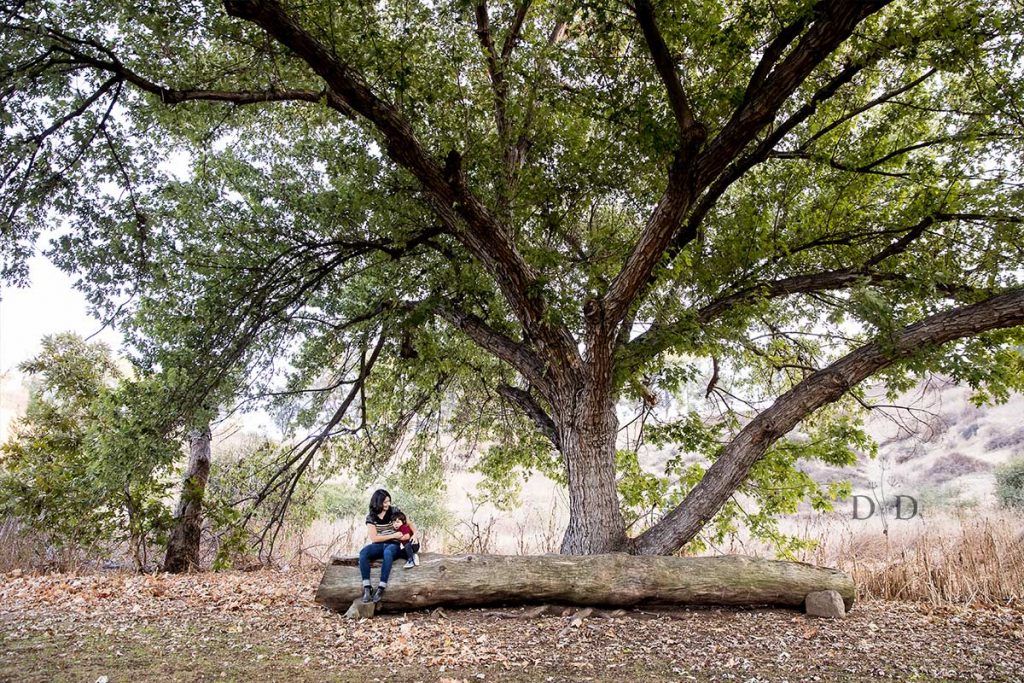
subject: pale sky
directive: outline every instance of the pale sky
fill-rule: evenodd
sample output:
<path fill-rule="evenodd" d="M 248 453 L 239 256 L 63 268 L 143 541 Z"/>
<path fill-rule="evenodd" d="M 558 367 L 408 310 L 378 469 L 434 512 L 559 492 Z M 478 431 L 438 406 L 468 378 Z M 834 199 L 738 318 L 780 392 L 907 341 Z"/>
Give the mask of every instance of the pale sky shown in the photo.
<path fill-rule="evenodd" d="M 31 358 L 39 352 L 41 339 L 46 335 L 67 331 L 75 332 L 86 338 L 93 334 L 92 341 L 104 341 L 116 354 L 123 346 L 123 335 L 110 328 L 100 330 L 102 324 L 89 315 L 85 297 L 73 287 L 74 280 L 54 266 L 45 257 L 37 255 L 30 260 L 30 286 L 26 288 L 3 287 L 0 291 L 0 383 L 22 384 L 22 376 L 16 372 L 18 364 Z M 280 436 L 270 417 L 262 409 L 237 415 L 235 419 L 250 431 Z M 18 400 L 18 405 L 0 405 L 0 441 L 4 438 L 6 423 L 24 408 Z M 0 404 L 17 394 L 17 387 L 6 387 L 7 392 L 0 391 Z"/>
<path fill-rule="evenodd" d="M 17 365 L 38 353 L 42 336 L 72 330 L 86 338 L 100 330 L 102 324 L 88 315 L 85 297 L 73 287 L 73 279 L 50 263 L 45 257 L 37 255 L 30 260 L 30 286 L 26 288 L 3 287 L 0 291 L 0 375 L 16 369 Z M 116 352 L 122 345 L 122 336 L 108 327 L 94 336 L 92 341 L 104 341 Z"/>

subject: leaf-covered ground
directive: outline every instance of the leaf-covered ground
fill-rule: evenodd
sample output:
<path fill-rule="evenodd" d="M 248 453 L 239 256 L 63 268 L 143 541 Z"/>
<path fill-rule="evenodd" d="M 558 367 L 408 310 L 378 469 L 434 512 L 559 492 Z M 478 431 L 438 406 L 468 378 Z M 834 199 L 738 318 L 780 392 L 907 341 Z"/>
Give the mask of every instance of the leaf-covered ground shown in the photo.
<path fill-rule="evenodd" d="M 788 610 L 697 609 L 655 614 L 634 611 L 620 617 L 579 619 L 568 616 L 522 617 L 522 609 L 454 610 L 384 616 L 356 623 L 319 608 L 312 600 L 319 572 L 204 573 L 185 577 L 109 575 L 4 576 L 0 585 L 0 681 L 204 681 L 493 681 L 630 680 L 815 681 L 895 680 L 1019 681 L 1024 674 L 1024 611 L 1009 609 L 936 609 L 905 603 L 861 602 L 845 621 L 814 620 Z"/>

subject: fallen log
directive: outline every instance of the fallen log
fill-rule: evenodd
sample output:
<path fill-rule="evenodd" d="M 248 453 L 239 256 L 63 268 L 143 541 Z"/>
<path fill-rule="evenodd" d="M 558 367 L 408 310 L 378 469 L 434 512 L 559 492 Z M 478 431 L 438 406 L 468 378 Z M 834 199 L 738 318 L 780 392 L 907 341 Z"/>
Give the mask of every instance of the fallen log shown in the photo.
<path fill-rule="evenodd" d="M 553 555 L 534 556 L 470 555 L 420 554 L 421 566 L 405 570 L 400 562 L 394 565 L 384 599 L 376 611 L 403 611 L 445 606 L 469 607 L 506 604 L 551 603 L 604 607 L 688 605 L 720 605 L 743 606 L 765 605 L 801 607 L 808 593 L 831 590 L 839 593 L 848 611 L 854 603 L 855 590 L 852 578 L 840 571 L 808 564 L 740 556 L 696 557 L 646 556 L 615 554 L 583 556 Z M 327 567 L 314 599 L 337 612 L 349 610 L 362 593 L 357 557 L 335 556 Z M 370 577 L 376 586 L 380 569 L 375 567 Z M 368 617 L 365 606 L 350 613 Z"/>

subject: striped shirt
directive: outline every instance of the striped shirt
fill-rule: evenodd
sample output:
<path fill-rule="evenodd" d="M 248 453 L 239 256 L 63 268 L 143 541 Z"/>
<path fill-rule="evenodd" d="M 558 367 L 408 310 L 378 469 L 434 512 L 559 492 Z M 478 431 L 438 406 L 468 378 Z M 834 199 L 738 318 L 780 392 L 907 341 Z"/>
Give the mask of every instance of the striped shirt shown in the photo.
<path fill-rule="evenodd" d="M 401 511 L 395 507 L 390 507 L 382 519 L 373 513 L 368 514 L 366 518 L 366 524 L 373 524 L 378 535 L 383 535 L 392 534 L 396 532 L 394 524 L 394 516 Z"/>

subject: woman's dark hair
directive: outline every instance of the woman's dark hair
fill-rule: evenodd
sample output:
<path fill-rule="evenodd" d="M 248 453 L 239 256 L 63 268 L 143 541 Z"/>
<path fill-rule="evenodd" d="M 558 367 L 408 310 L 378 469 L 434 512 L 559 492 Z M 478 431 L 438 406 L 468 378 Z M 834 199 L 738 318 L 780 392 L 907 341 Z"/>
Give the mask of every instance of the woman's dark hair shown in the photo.
<path fill-rule="evenodd" d="M 388 491 L 382 489 L 378 489 L 372 494 L 369 505 L 369 510 L 371 514 L 378 515 L 382 512 L 384 500 L 391 497 Z"/>
<path fill-rule="evenodd" d="M 407 518 L 404 513 L 399 511 L 399 512 L 395 513 L 393 518 L 405 523 L 407 522 Z"/>

